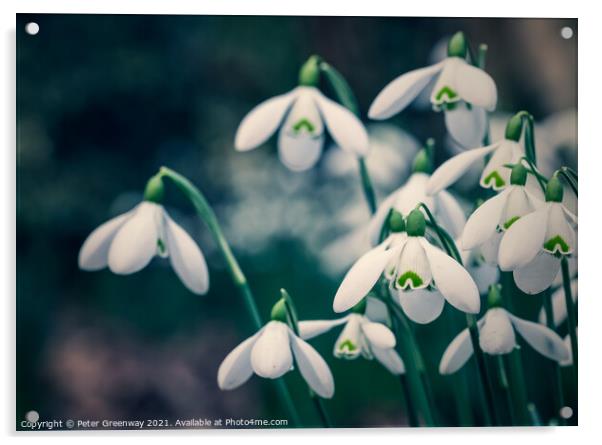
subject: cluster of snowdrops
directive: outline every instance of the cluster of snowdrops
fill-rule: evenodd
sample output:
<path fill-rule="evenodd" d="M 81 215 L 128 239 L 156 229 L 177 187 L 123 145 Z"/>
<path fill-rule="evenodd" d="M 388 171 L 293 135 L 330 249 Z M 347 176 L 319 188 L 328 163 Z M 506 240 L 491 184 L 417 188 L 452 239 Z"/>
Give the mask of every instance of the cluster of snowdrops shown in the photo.
<path fill-rule="evenodd" d="M 258 312 L 252 292 L 222 232 L 218 220 L 203 195 L 188 179 L 164 166 L 148 182 L 141 204 L 101 225 L 85 241 L 79 253 L 79 268 L 92 271 L 108 267 L 113 273 L 125 275 L 140 271 L 156 256 L 168 258 L 177 276 L 193 293 L 204 294 L 209 290 L 209 272 L 202 252 L 194 240 L 170 216 L 163 206 L 165 180 L 171 181 L 187 197 L 212 234 L 258 331 L 238 345 L 223 359 L 216 378 L 220 389 L 231 390 L 245 383 L 253 375 L 277 380 L 279 393 L 293 421 L 300 422 L 285 385 L 279 377 L 296 368 L 305 380 L 325 425 L 329 422 L 320 398 L 333 398 L 336 383 L 326 361 L 307 341 L 336 328 L 341 331 L 334 345 L 334 357 L 345 359 L 375 359 L 391 373 L 400 376 L 406 394 L 409 423 L 434 425 L 426 388 L 416 364 L 420 351 L 399 350 L 400 337 L 412 341 L 408 321 L 428 325 L 442 314 L 446 302 L 466 317 L 466 328 L 452 338 L 440 361 L 439 373 L 449 375 L 461 369 L 474 356 L 485 424 L 496 424 L 490 379 L 483 355 L 505 355 L 517 348 L 517 333 L 531 348 L 561 366 L 577 367 L 576 318 L 577 173 L 565 166 L 547 178 L 537 170 L 532 115 L 521 110 L 508 121 L 504 140 L 489 142 L 487 113 L 495 110 L 497 99 L 496 82 L 483 70 L 484 57 L 474 54 L 461 31 L 450 38 L 447 58 L 439 63 L 403 74 L 385 86 L 369 107 L 369 119 L 384 120 L 404 110 L 424 90 L 429 89 L 433 111 L 443 113 L 448 134 L 465 150 L 433 169 L 433 146 L 429 144 L 415 156 L 409 180 L 377 205 L 365 159 L 370 153 L 369 137 L 361 121 L 353 92 L 341 74 L 321 58 L 313 55 L 300 69 L 299 87 L 260 103 L 245 116 L 237 130 L 234 146 L 240 152 L 259 147 L 278 131 L 278 154 L 285 167 L 298 172 L 312 168 L 321 156 L 327 132 L 339 147 L 358 159 L 359 175 L 372 216 L 366 231 L 373 248 L 357 259 L 343 279 L 333 299 L 333 312 L 346 314 L 340 318 L 300 321 L 292 297 L 283 289 L 266 324 Z M 511 274 L 510 284 L 528 295 L 545 292 L 546 304 L 538 321 L 521 319 L 509 310 L 513 293 L 499 284 L 502 274 Z M 481 166 L 480 199 L 469 217 L 451 192 L 445 190 L 476 165 Z M 567 320 L 569 334 L 564 340 L 556 332 L 557 326 Z M 330 87 L 334 101 L 320 91 L 321 80 Z"/>

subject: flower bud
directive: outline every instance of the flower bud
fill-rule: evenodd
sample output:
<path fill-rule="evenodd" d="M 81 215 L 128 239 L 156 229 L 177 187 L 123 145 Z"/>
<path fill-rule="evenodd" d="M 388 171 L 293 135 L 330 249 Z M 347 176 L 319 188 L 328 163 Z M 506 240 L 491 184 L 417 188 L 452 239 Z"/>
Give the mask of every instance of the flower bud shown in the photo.
<path fill-rule="evenodd" d="M 489 288 L 487 299 L 488 308 L 490 309 L 502 306 L 502 301 L 501 286 L 498 284 L 492 284 Z"/>
<path fill-rule="evenodd" d="M 510 181 L 512 185 L 516 185 L 523 186 L 526 184 L 528 171 L 527 171 L 526 167 L 519 163 L 514 166 L 511 171 Z"/>
<path fill-rule="evenodd" d="M 286 306 L 286 302 L 283 297 L 276 302 L 272 308 L 271 313 L 271 320 L 275 321 L 279 321 L 287 324 L 288 318 L 288 314 Z"/>
<path fill-rule="evenodd" d="M 146 186 L 144 193 L 144 200 L 156 203 L 161 203 L 163 199 L 164 195 L 164 187 L 161 174 L 157 174 L 150 178 Z"/>
<path fill-rule="evenodd" d="M 519 141 L 522 133 L 522 116 L 520 112 L 510 118 L 506 126 L 505 135 L 505 139 L 510 140 L 517 142 Z"/>
<path fill-rule="evenodd" d="M 432 165 L 431 160 L 429 154 L 426 149 L 421 149 L 415 156 L 413 161 L 412 172 L 415 173 L 421 173 L 432 174 Z"/>
<path fill-rule="evenodd" d="M 557 175 L 553 175 L 551 179 L 547 183 L 545 195 L 546 202 L 562 202 L 563 198 L 563 186 L 560 180 Z"/>
<path fill-rule="evenodd" d="M 409 236 L 413 236 L 420 237 L 424 236 L 426 228 L 426 222 L 423 214 L 421 210 L 415 209 L 410 212 L 407 218 L 406 225 L 406 231 Z"/>
<path fill-rule="evenodd" d="M 448 57 L 459 57 L 465 59 L 467 54 L 467 43 L 465 35 L 461 30 L 452 36 L 448 43 Z"/>
<path fill-rule="evenodd" d="M 405 223 L 402 215 L 397 210 L 393 209 L 390 214 L 388 221 L 388 225 L 391 232 L 403 232 L 405 229 Z"/>
<path fill-rule="evenodd" d="M 319 65 L 321 60 L 318 55 L 312 55 L 303 65 L 300 70 L 299 75 L 299 84 L 303 86 L 307 86 L 314 87 L 318 85 L 320 76 L 320 69 Z"/>

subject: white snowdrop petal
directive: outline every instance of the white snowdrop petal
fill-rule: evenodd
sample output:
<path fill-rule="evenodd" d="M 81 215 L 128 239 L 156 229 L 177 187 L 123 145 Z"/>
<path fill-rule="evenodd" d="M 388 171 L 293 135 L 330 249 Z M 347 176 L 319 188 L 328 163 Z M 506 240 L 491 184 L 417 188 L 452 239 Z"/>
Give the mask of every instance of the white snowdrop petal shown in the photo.
<path fill-rule="evenodd" d="M 400 375 L 405 373 L 405 367 L 403 362 L 401 358 L 397 352 L 392 348 L 385 349 L 377 348 L 371 348 L 375 358 L 390 372 L 395 375 Z"/>
<path fill-rule="evenodd" d="M 399 303 L 405 314 L 413 321 L 417 323 L 424 324 L 430 323 L 439 317 L 444 308 L 445 300 L 439 291 L 435 290 L 419 289 L 420 290 L 401 291 L 397 291 L 397 295 Z"/>
<path fill-rule="evenodd" d="M 506 190 L 486 201 L 474 211 L 467 221 L 462 234 L 461 242 L 463 249 L 469 250 L 481 245 L 490 239 L 494 235 L 499 224 L 506 205 L 509 191 Z"/>
<path fill-rule="evenodd" d="M 516 347 L 516 340 L 513 327 L 506 311 L 501 308 L 493 308 L 486 313 L 483 325 L 479 332 L 479 343 L 482 350 L 489 354 L 495 355 L 508 354 Z"/>
<path fill-rule="evenodd" d="M 251 110 L 242 120 L 237 130 L 235 138 L 235 148 L 239 151 L 245 151 L 253 149 L 265 142 L 276 130 L 282 121 L 286 112 L 297 95 L 297 91 L 294 90 L 288 93 L 271 98 L 261 103 Z"/>
<path fill-rule="evenodd" d="M 305 341 L 297 337 L 291 333 L 291 342 L 297 365 L 300 372 L 303 377 L 313 391 L 323 398 L 331 398 L 334 394 L 334 380 L 331 372 L 327 364 L 317 351 Z"/>
<path fill-rule="evenodd" d="M 457 238 L 462 232 L 466 223 L 466 217 L 462 208 L 454 196 L 445 190 L 443 190 L 435 195 L 435 208 L 438 219 L 443 227 L 450 233 L 452 237 Z"/>
<path fill-rule="evenodd" d="M 508 190 L 507 199 L 507 203 L 501 216 L 500 225 L 505 231 L 507 229 L 521 217 L 536 210 L 535 206 L 532 204 L 525 187 L 511 185 L 505 190 Z"/>
<path fill-rule="evenodd" d="M 552 255 L 542 251 L 528 264 L 513 271 L 514 279 L 518 288 L 528 294 L 534 295 L 542 292 L 551 286 L 560 269 L 560 260 Z"/>
<path fill-rule="evenodd" d="M 552 307 L 554 318 L 554 326 L 559 326 L 567 319 L 567 311 L 564 290 L 562 286 L 555 291 L 554 291 L 551 297 L 552 303 Z M 573 301 L 577 301 L 578 295 L 578 279 L 573 279 L 570 284 Z M 546 313 L 544 308 L 542 308 L 539 315 L 539 321 L 542 325 L 547 323 Z"/>
<path fill-rule="evenodd" d="M 457 65 L 455 73 L 455 86 L 460 97 L 465 101 L 477 107 L 482 107 L 488 111 L 494 111 L 497 103 L 497 89 L 494 80 L 483 70 L 473 66 L 464 61 Z"/>
<path fill-rule="evenodd" d="M 498 148 L 498 142 L 489 146 L 468 150 L 451 158 L 442 164 L 431 176 L 426 187 L 426 194 L 433 195 L 448 187 L 458 180 L 462 175 L 468 171 L 473 164 L 485 158 L 485 156 Z"/>
<path fill-rule="evenodd" d="M 218 370 L 218 385 L 220 389 L 225 390 L 235 389 L 247 381 L 253 375 L 253 369 L 251 365 L 251 352 L 254 345 L 262 330 L 256 333 L 256 334 L 242 342 L 233 350 L 228 354 L 221 364 Z"/>
<path fill-rule="evenodd" d="M 388 324 L 390 320 L 388 308 L 384 302 L 376 298 L 372 297 L 367 297 L 366 302 L 366 308 L 364 314 L 365 317 L 374 322 Z"/>
<path fill-rule="evenodd" d="M 88 271 L 94 271 L 102 269 L 107 266 L 109 249 L 114 237 L 117 232 L 130 217 L 136 212 L 136 207 L 134 209 L 111 219 L 98 227 L 86 238 L 80 250 L 78 258 L 78 264 L 81 269 Z"/>
<path fill-rule="evenodd" d="M 544 249 L 551 253 L 571 254 L 574 250 L 576 245 L 576 237 L 574 229 L 570 225 L 567 219 L 566 213 L 561 203 L 549 203 L 548 223 L 544 243 Z"/>
<path fill-rule="evenodd" d="M 347 321 L 348 317 L 343 317 L 343 318 L 331 320 L 313 320 L 301 321 L 298 323 L 299 335 L 301 338 L 307 340 L 313 338 L 331 330 L 331 329 L 344 323 Z"/>
<path fill-rule="evenodd" d="M 457 372 L 469 359 L 473 353 L 473 348 L 470 337 L 469 330 L 465 328 L 447 347 L 442 357 L 439 367 L 439 373 L 443 375 L 448 375 Z"/>
<path fill-rule="evenodd" d="M 157 252 L 159 235 L 157 226 L 161 223 L 163 216 L 163 208 L 156 204 L 145 201 L 138 206 L 135 212 L 122 226 L 117 232 L 110 246 L 108 256 L 108 264 L 111 271 L 117 274 L 129 274 L 137 272 L 146 266 Z"/>
<path fill-rule="evenodd" d="M 327 127 L 330 134 L 339 147 L 360 157 L 364 157 L 368 155 L 370 147 L 367 131 L 361 121 L 349 110 L 324 96 L 316 89 L 314 96 Z"/>
<path fill-rule="evenodd" d="M 354 313 L 349 315 L 347 323 L 341 332 L 335 343 L 333 353 L 336 358 L 355 359 L 362 353 L 361 328 L 360 324 L 362 319 L 360 315 Z"/>
<path fill-rule="evenodd" d="M 487 125 L 487 120 L 486 111 L 481 107 L 473 106 L 469 108 L 463 101 L 451 110 L 444 110 L 444 114 L 446 127 L 452 138 L 464 148 L 473 148 L 481 146 L 485 133 Z"/>
<path fill-rule="evenodd" d="M 502 237 L 499 248 L 498 261 L 500 268 L 505 271 L 514 270 L 525 266 L 531 262 L 542 249 L 544 240 L 547 217 L 547 207 L 522 217 L 511 226 Z"/>
<path fill-rule="evenodd" d="M 176 273 L 189 290 L 197 294 L 205 294 L 209 288 L 209 273 L 205 259 L 199 247 L 189 235 L 165 213 L 166 231 L 165 229 L 167 246 L 170 261 Z"/>
<path fill-rule="evenodd" d="M 470 267 L 469 271 L 474 280 L 481 295 L 485 294 L 489 291 L 489 286 L 498 282 L 500 274 L 497 266 L 493 266 L 487 263 L 483 263 L 478 265 L 474 267 Z"/>
<path fill-rule="evenodd" d="M 257 375 L 266 378 L 274 379 L 280 377 L 291 369 L 293 360 L 291 351 L 288 327 L 284 323 L 276 321 L 271 321 L 265 326 L 263 331 L 253 346 L 251 354 L 251 362 L 253 369 Z"/>
<path fill-rule="evenodd" d="M 500 141 L 497 148 L 485 166 L 480 179 L 480 185 L 485 188 L 490 188 L 496 191 L 500 191 L 510 184 L 511 169 L 504 166 L 508 164 L 513 164 L 517 162 L 523 154 L 523 150 L 516 142 L 504 139 Z"/>
<path fill-rule="evenodd" d="M 338 289 L 333 302 L 333 308 L 335 312 L 343 312 L 349 309 L 359 302 L 370 291 L 381 275 L 390 258 L 398 249 L 394 248 L 387 251 L 379 245 L 362 256 L 358 260 L 347 273 Z"/>
<path fill-rule="evenodd" d="M 566 367 L 569 366 L 573 366 L 572 348 L 571 344 L 570 335 L 566 335 L 563 341 L 566 348 L 568 352 L 568 356 L 566 359 L 559 362 L 560 366 Z"/>
<path fill-rule="evenodd" d="M 394 348 L 396 343 L 395 337 L 391 330 L 383 324 L 370 321 L 364 317 L 364 318 L 360 325 L 363 333 L 366 337 L 371 345 L 373 345 L 378 348 Z"/>
<path fill-rule="evenodd" d="M 394 286 L 398 289 L 419 289 L 426 288 L 432 282 L 432 274 L 428 259 L 419 237 L 408 237 L 408 238 L 400 254 Z"/>
<path fill-rule="evenodd" d="M 553 360 L 560 362 L 564 361 L 568 359 L 569 353 L 563 341 L 555 332 L 540 324 L 522 319 L 510 314 L 509 315 L 512 323 L 519 334 L 539 353 Z"/>
<path fill-rule="evenodd" d="M 438 64 L 408 72 L 398 77 L 389 83 L 376 97 L 370 107 L 368 114 L 368 118 L 380 120 L 387 119 L 401 111 L 415 99 L 421 91 L 429 82 L 443 67 L 443 62 Z"/>
<path fill-rule="evenodd" d="M 472 313 L 478 313 L 480 309 L 480 298 L 477 286 L 470 275 L 463 266 L 437 247 L 431 245 L 424 237 L 421 242 L 428 258 L 436 287 L 450 304 L 463 312 Z"/>
<path fill-rule="evenodd" d="M 289 134 L 284 127 L 279 131 L 278 144 L 278 153 L 280 161 L 291 171 L 299 172 L 307 170 L 313 167 L 318 161 L 322 153 L 324 142 L 324 134 L 315 137 L 307 134 L 303 134 L 296 136 Z"/>

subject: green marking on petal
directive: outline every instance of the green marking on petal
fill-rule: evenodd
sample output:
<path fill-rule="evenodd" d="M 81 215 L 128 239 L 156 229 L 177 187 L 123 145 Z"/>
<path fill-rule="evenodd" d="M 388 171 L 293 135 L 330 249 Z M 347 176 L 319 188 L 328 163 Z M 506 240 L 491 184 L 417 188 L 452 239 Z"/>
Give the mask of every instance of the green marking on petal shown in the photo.
<path fill-rule="evenodd" d="M 158 254 L 159 256 L 164 258 L 165 257 L 168 255 L 167 248 L 165 244 L 162 239 L 157 239 L 157 244 Z"/>
<path fill-rule="evenodd" d="M 307 118 L 303 118 L 298 121 L 298 122 L 294 124 L 292 128 L 295 133 L 296 134 L 297 134 L 304 128 L 310 133 L 314 133 L 315 127 Z"/>
<path fill-rule="evenodd" d="M 351 340 L 347 339 L 340 344 L 338 349 L 340 353 L 344 354 L 347 353 L 351 353 L 357 350 L 358 349 L 357 347 Z"/>
<path fill-rule="evenodd" d="M 550 239 L 544 243 L 544 249 L 551 253 L 561 252 L 560 253 L 568 254 L 570 250 L 570 246 L 568 244 L 560 235 L 556 235 L 556 236 Z"/>
<path fill-rule="evenodd" d="M 424 284 L 424 280 L 416 273 L 412 271 L 407 271 L 397 279 L 397 283 L 402 289 L 406 289 L 407 287 L 414 288 L 418 288 Z"/>
<path fill-rule="evenodd" d="M 483 183 L 487 186 L 491 185 L 492 180 L 494 183 L 494 187 L 499 188 L 504 187 L 506 183 L 497 170 L 494 170 L 494 171 L 484 178 Z"/>
<path fill-rule="evenodd" d="M 506 221 L 503 225 L 504 230 L 506 230 L 510 228 L 520 217 L 518 216 L 514 216 Z"/>
<path fill-rule="evenodd" d="M 440 102 L 447 101 L 455 101 L 459 100 L 459 96 L 457 92 L 456 92 L 448 86 L 443 86 L 437 93 L 435 97 L 436 101 Z"/>

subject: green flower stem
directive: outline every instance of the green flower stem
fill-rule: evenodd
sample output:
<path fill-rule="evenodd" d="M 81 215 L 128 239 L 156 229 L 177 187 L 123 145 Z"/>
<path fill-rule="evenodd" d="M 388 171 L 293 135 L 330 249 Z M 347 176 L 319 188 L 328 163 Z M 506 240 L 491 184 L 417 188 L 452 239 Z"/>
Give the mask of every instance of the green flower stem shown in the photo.
<path fill-rule="evenodd" d="M 393 319 L 393 329 L 398 340 L 401 354 L 406 366 L 408 381 L 414 399 L 423 418 L 425 425 L 431 427 L 436 425 L 435 420 L 428 395 L 428 391 L 425 385 L 426 379 L 423 359 L 412 331 L 404 315 L 394 302 L 389 299 L 386 302 L 389 309 L 394 315 Z"/>
<path fill-rule="evenodd" d="M 558 363 L 554 361 L 550 364 L 552 364 L 554 376 L 554 394 L 555 413 L 558 415 L 561 409 L 564 405 L 564 400 L 561 371 Z M 553 307 L 551 299 L 551 293 L 548 288 L 544 293 L 543 297 L 544 303 L 544 308 L 546 316 L 546 323 L 547 327 L 554 331 L 557 331 L 554 322 L 554 316 Z M 560 424 L 566 424 L 565 419 L 560 415 Z"/>
<path fill-rule="evenodd" d="M 322 399 L 312 391 L 310 396 L 318 414 L 320 418 L 322 425 L 326 428 L 332 428 L 332 423 L 328 414 L 324 406 Z"/>
<path fill-rule="evenodd" d="M 533 403 L 528 403 L 527 408 L 528 411 L 531 419 L 531 424 L 534 426 L 541 426 L 542 424 L 536 405 Z"/>
<path fill-rule="evenodd" d="M 207 225 L 225 260 L 232 279 L 242 297 L 248 312 L 257 330 L 261 329 L 263 325 L 253 294 L 243 273 L 222 231 L 214 211 L 198 188 L 182 175 L 166 167 L 160 167 L 159 176 L 169 178 L 188 199 L 192 204 L 198 215 Z M 287 387 L 283 379 L 276 379 L 276 386 L 280 399 L 288 411 L 294 425 L 302 426 L 300 419 Z"/>
<path fill-rule="evenodd" d="M 534 119 L 532 115 L 526 111 L 522 111 L 518 112 L 515 116 L 520 117 L 522 121 L 525 131 L 525 143 L 526 155 L 533 165 L 537 165 L 535 146 Z"/>
<path fill-rule="evenodd" d="M 323 73 L 339 102 L 357 116 L 359 117 L 359 107 L 356 97 L 348 83 L 341 73 L 325 61 L 321 61 L 319 65 L 321 72 Z M 375 214 L 377 200 L 370 176 L 364 158 L 360 157 L 358 159 L 360 177 L 363 190 L 367 202 L 371 213 Z"/>
<path fill-rule="evenodd" d="M 408 425 L 411 427 L 418 427 L 419 425 L 418 421 L 412 401 L 410 393 L 409 385 L 407 376 L 404 374 L 400 374 L 399 379 L 404 397 L 406 411 L 408 418 Z"/>
<path fill-rule="evenodd" d="M 513 427 L 516 423 L 516 416 L 514 412 L 514 403 L 512 398 L 512 394 L 510 388 L 510 383 L 507 376 L 506 365 L 504 359 L 502 355 L 496 356 L 496 361 L 498 372 L 499 383 L 502 390 L 506 399 L 509 414 L 510 418 L 510 423 Z"/>
<path fill-rule="evenodd" d="M 567 319 L 568 329 L 570 337 L 571 351 L 572 354 L 575 382 L 578 374 L 578 356 L 577 331 L 575 307 L 572 295 L 570 280 L 571 282 L 568 262 L 567 258 L 563 256 L 561 263 L 562 276 L 565 299 L 567 310 Z"/>
<path fill-rule="evenodd" d="M 537 180 L 540 187 L 544 193 L 545 194 L 546 185 L 548 181 L 548 179 L 538 171 L 536 166 L 527 156 L 520 158 L 527 162 L 529 166 L 529 173 L 531 173 L 536 179 Z"/>
<path fill-rule="evenodd" d="M 488 50 L 488 44 L 481 43 L 478 48 L 478 52 L 476 64 L 477 67 L 483 70 L 485 70 L 487 54 Z M 490 131 L 489 114 L 490 113 L 486 112 L 486 128 L 484 136 L 482 141 L 484 146 L 487 146 L 491 144 L 490 137 Z"/>
<path fill-rule="evenodd" d="M 577 197 L 578 195 L 578 180 L 577 173 L 573 170 L 568 167 L 561 167 L 557 172 L 557 174 L 563 176 L 568 184 L 574 192 Z"/>

